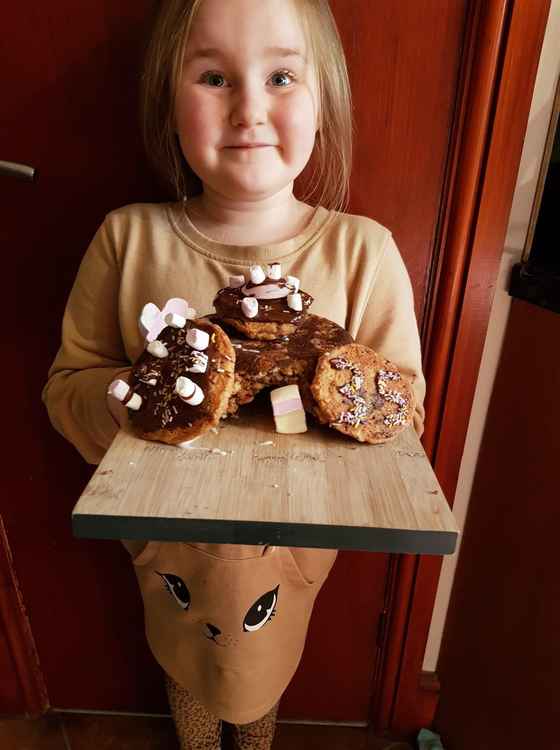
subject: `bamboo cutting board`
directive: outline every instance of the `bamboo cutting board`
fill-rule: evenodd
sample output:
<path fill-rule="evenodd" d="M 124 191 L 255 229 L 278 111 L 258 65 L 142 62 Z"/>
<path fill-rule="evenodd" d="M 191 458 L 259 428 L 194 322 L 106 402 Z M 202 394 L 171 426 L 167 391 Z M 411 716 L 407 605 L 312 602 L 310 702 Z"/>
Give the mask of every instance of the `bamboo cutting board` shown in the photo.
<path fill-rule="evenodd" d="M 271 413 L 245 407 L 240 417 L 225 422 L 184 449 L 139 439 L 121 429 L 81 496 L 72 514 L 73 531 L 77 537 L 190 541 L 221 543 L 260 544 L 415 553 L 449 554 L 453 552 L 459 531 L 416 433 L 410 428 L 389 444 L 376 446 L 358 443 L 329 428 L 310 423 L 308 432 L 296 435 L 277 435 Z"/>

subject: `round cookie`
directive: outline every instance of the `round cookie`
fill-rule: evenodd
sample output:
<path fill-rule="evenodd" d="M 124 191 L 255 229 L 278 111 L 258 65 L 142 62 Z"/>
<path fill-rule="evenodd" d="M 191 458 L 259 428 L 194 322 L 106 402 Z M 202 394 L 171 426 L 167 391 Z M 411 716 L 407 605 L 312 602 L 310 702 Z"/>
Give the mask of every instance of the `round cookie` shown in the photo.
<path fill-rule="evenodd" d="M 249 280 L 243 275 L 230 277 L 230 286 L 220 289 L 213 301 L 219 320 L 252 340 L 275 340 L 287 335 L 293 334 L 306 318 L 307 310 L 313 301 L 312 297 L 299 289 L 299 279 L 290 276 L 282 277 L 280 264 L 274 263 L 265 270 L 260 266 L 251 266 Z"/>
<path fill-rule="evenodd" d="M 248 403 L 264 388 L 298 383 L 304 408 L 313 415 L 317 409 L 310 391 L 310 383 L 314 376 L 318 359 L 323 353 L 341 345 L 353 341 L 351 335 L 344 329 L 328 319 L 309 313 L 293 334 L 285 336 L 278 340 L 272 341 L 233 338 L 232 343 L 236 353 L 235 376 L 232 393 L 227 409 L 227 414 L 235 414 L 241 405 Z"/>
<path fill-rule="evenodd" d="M 414 395 L 409 380 L 401 374 L 396 366 L 368 347 L 354 343 L 336 348 L 321 356 L 310 388 L 317 405 L 317 415 L 320 421 L 361 442 L 382 443 L 392 439 L 412 422 L 414 407 Z"/>
<path fill-rule="evenodd" d="M 142 400 L 139 409 L 129 409 L 129 418 L 134 432 L 141 438 L 172 444 L 179 444 L 196 438 L 216 425 L 225 411 L 232 391 L 234 378 L 235 352 L 228 337 L 219 326 L 205 319 L 187 320 L 183 327 L 166 326 L 158 333 L 156 341 L 151 341 L 133 366 L 129 379 L 130 390 L 127 401 L 136 393 Z"/>

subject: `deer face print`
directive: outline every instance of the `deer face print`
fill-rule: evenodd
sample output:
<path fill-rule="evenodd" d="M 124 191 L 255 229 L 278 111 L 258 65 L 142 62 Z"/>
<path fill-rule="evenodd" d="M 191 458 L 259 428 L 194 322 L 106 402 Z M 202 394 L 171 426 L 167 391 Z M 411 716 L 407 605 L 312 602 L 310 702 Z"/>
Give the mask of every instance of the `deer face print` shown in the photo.
<path fill-rule="evenodd" d="M 248 603 L 247 607 L 236 613 L 232 622 L 232 612 L 224 613 L 224 619 L 229 624 L 226 628 L 221 621 L 213 621 L 217 618 L 204 617 L 198 613 L 194 618 L 200 625 L 200 634 L 218 647 L 225 648 L 236 645 L 244 634 L 249 636 L 272 622 L 277 610 L 279 584 L 276 587 L 264 593 Z M 193 611 L 193 598 L 187 585 L 183 579 L 175 574 L 156 571 L 154 572 L 160 577 L 165 588 L 178 608 L 184 611 L 186 616 Z M 227 607 L 228 602 L 226 597 L 223 605 Z"/>

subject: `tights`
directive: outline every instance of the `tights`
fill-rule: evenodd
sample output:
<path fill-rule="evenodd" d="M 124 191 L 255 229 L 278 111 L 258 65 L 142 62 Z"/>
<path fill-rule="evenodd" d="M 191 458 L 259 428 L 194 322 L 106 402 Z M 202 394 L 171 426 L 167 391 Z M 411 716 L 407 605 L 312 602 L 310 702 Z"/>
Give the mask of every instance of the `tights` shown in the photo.
<path fill-rule="evenodd" d="M 169 702 L 176 728 L 181 750 L 221 750 L 221 739 L 222 721 L 211 714 L 184 688 L 166 674 L 166 687 Z M 275 732 L 278 703 L 265 716 L 249 724 L 231 725 L 232 735 L 235 750 L 270 750 Z"/>

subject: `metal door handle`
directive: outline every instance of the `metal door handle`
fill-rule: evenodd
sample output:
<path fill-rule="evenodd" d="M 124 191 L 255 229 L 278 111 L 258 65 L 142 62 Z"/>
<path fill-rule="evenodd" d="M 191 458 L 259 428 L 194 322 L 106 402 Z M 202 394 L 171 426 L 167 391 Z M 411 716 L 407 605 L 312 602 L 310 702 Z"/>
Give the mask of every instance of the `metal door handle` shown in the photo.
<path fill-rule="evenodd" d="M 28 181 L 35 181 L 37 178 L 37 170 L 33 167 L 27 165 L 6 161 L 0 161 L 0 176 L 14 177 Z"/>

